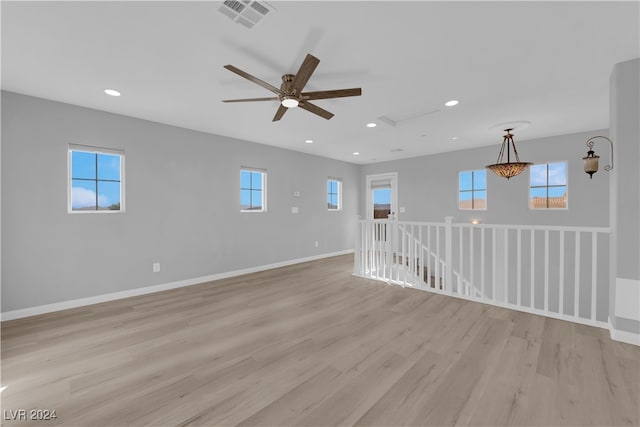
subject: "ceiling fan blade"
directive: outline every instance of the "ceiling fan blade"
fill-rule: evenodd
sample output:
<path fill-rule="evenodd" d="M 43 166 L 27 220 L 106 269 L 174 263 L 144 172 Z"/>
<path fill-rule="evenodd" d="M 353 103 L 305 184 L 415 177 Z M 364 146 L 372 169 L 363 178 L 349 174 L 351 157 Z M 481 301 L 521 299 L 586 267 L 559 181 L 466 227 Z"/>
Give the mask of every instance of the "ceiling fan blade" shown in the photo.
<path fill-rule="evenodd" d="M 332 90 L 322 91 L 304 92 L 299 95 L 303 98 L 311 100 L 335 98 L 357 96 L 361 96 L 361 88 L 353 88 L 349 89 Z"/>
<path fill-rule="evenodd" d="M 315 105 L 306 101 L 300 101 L 299 105 L 298 106 L 303 109 L 320 116 L 328 120 L 332 118 L 334 114 Z"/>
<path fill-rule="evenodd" d="M 270 101 L 279 100 L 279 98 L 277 97 L 267 97 L 265 98 L 256 98 L 240 99 L 222 100 L 222 102 L 245 102 L 264 101 Z"/>
<path fill-rule="evenodd" d="M 244 78 L 257 84 L 274 93 L 279 95 L 282 92 L 278 88 L 262 80 L 243 71 L 232 65 L 225 65 L 224 68 L 235 73 Z"/>
<path fill-rule="evenodd" d="M 272 121 L 276 121 L 280 120 L 287 110 L 289 108 L 282 106 L 284 105 L 280 105 Z"/>
<path fill-rule="evenodd" d="M 293 81 L 292 86 L 296 94 L 299 94 L 307 83 L 312 74 L 315 70 L 320 61 L 319 59 L 315 57 L 308 53 L 296 74 Z"/>

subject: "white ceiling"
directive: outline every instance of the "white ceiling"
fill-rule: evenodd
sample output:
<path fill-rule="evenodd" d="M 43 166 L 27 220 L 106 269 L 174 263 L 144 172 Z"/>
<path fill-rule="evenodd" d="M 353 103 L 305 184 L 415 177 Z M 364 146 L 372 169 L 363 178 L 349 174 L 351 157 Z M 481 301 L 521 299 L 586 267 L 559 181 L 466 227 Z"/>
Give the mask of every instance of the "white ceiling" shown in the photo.
<path fill-rule="evenodd" d="M 531 126 L 515 133 L 515 141 L 608 127 L 608 84 L 613 64 L 639 57 L 639 2 L 419 2 L 375 1 L 269 2 L 276 10 L 251 29 L 238 25 L 216 10 L 222 2 L 2 2 L 2 89 L 361 164 L 501 143 L 501 129 L 489 129 L 502 122 L 531 121 Z M 328 121 L 298 108 L 288 111 L 280 122 L 271 122 L 278 102 L 224 104 L 221 99 L 272 96 L 270 92 L 222 68 L 229 63 L 278 87 L 282 73 L 295 73 L 307 52 L 322 60 L 305 89 L 318 90 L 362 87 L 363 96 L 314 102 L 336 115 Z M 119 90 L 123 95 L 115 99 L 102 93 L 107 87 Z M 398 121 L 395 128 L 378 120 L 383 115 Z M 456 108 L 443 106 L 450 99 L 461 100 Z M 374 129 L 364 127 L 371 120 L 379 124 Z"/>

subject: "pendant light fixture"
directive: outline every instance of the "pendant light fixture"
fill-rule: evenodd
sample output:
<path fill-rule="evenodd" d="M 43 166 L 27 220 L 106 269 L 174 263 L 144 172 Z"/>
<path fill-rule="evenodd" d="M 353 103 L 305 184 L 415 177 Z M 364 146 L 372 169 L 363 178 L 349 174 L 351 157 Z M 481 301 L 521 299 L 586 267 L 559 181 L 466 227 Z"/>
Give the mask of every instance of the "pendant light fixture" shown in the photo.
<path fill-rule="evenodd" d="M 498 156 L 497 163 L 485 166 L 496 174 L 496 175 L 509 179 L 520 174 L 533 163 L 527 162 L 521 162 L 518 155 L 513 138 L 513 134 L 511 134 L 512 128 L 504 129 L 506 133 L 503 137 L 502 145 Z M 516 162 L 511 162 L 510 153 L 512 147 L 515 157 Z M 504 163 L 505 146 L 506 148 L 506 154 L 507 158 Z"/>

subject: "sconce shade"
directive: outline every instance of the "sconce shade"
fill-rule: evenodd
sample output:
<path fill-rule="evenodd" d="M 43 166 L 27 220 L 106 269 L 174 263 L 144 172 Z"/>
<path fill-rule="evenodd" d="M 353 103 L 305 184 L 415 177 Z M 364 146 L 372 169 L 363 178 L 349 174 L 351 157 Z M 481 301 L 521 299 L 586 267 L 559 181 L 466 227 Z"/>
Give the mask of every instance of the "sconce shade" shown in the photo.
<path fill-rule="evenodd" d="M 586 157 L 583 157 L 584 165 L 584 169 L 585 173 L 589 174 L 591 180 L 594 173 L 598 172 L 599 160 L 600 156 L 596 155 L 593 150 L 589 150 Z"/>
<path fill-rule="evenodd" d="M 513 134 L 509 133 L 514 129 L 505 129 L 506 134 L 503 137 L 502 145 L 498 156 L 497 163 L 485 166 L 499 176 L 509 179 L 518 175 L 528 168 L 533 163 L 525 162 L 521 162 L 518 155 L 513 138 Z M 516 160 L 516 162 L 510 162 L 510 154 L 511 148 L 512 146 Z M 503 161 L 504 152 L 506 146 L 507 158 L 507 162 Z"/>

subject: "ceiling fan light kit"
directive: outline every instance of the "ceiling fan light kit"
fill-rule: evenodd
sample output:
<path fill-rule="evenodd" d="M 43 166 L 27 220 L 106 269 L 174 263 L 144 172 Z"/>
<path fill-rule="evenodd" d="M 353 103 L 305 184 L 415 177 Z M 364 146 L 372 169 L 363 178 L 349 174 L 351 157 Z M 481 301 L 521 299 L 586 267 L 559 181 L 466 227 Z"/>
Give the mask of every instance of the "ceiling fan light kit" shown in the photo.
<path fill-rule="evenodd" d="M 225 65 L 224 68 L 270 91 L 276 95 L 275 97 L 240 99 L 223 100 L 223 102 L 243 102 L 266 101 L 280 101 L 280 105 L 272 121 L 280 120 L 288 108 L 292 108 L 299 107 L 303 109 L 326 119 L 331 119 L 334 114 L 310 102 L 310 100 L 327 99 L 356 96 L 361 96 L 361 88 L 305 92 L 302 91 L 319 63 L 319 59 L 308 53 L 296 74 L 286 74 L 282 76 L 282 83 L 280 89 L 247 73 L 232 65 Z"/>
<path fill-rule="evenodd" d="M 513 138 L 513 134 L 511 134 L 512 128 L 505 129 L 506 134 L 503 137 L 502 145 L 496 163 L 491 165 L 485 166 L 499 176 L 509 179 L 518 175 L 528 168 L 533 163 L 527 162 L 521 162 L 518 155 Z M 511 163 L 510 155 L 511 147 L 513 147 L 513 149 L 516 161 Z M 507 152 L 507 161 L 503 162 L 505 147 Z"/>
<path fill-rule="evenodd" d="M 293 97 L 288 96 L 284 96 L 281 101 L 281 105 L 287 108 L 294 108 L 298 106 L 299 105 L 299 101 Z"/>

